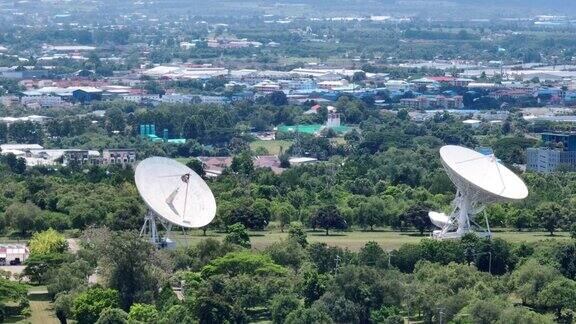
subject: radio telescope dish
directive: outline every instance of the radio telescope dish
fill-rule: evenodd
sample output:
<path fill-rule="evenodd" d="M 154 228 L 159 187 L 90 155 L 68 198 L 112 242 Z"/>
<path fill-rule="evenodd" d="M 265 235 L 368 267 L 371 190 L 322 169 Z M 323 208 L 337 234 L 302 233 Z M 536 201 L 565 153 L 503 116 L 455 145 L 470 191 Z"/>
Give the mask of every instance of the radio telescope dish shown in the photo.
<path fill-rule="evenodd" d="M 432 223 L 442 229 L 434 231 L 433 236 L 440 238 L 458 238 L 472 231 L 484 236 L 490 237 L 491 233 L 487 219 L 485 229 L 476 222 L 475 216 L 481 212 L 489 204 L 498 202 L 517 201 L 526 198 L 528 194 L 528 189 L 522 180 L 515 174 L 499 162 L 494 155 L 485 155 L 470 149 L 460 146 L 448 145 L 439 149 L 442 163 L 447 174 L 457 189 L 456 197 L 453 202 L 454 209 L 449 216 L 431 211 L 429 215 Z"/>
<path fill-rule="evenodd" d="M 151 157 L 140 162 L 137 166 L 135 172 L 135 182 L 139 193 L 149 209 L 141 232 L 142 236 L 148 231 L 151 242 L 160 245 L 167 243 L 160 240 L 157 232 L 156 221 L 160 222 L 165 228 L 169 234 L 173 224 L 184 228 L 198 228 L 208 225 L 214 218 L 216 211 L 216 202 L 211 190 L 201 177 L 188 167 L 172 159 L 160 157 Z"/>

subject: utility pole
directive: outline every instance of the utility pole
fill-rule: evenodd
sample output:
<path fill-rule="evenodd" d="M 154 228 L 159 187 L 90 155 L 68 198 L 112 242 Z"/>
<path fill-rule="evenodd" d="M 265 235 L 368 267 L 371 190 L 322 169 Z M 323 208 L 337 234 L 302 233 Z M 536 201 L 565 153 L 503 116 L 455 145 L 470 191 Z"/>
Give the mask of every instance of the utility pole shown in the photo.
<path fill-rule="evenodd" d="M 302 157 L 301 141 L 299 129 L 299 121 L 296 125 L 295 136 L 295 140 L 293 152 L 296 157 Z"/>
<path fill-rule="evenodd" d="M 341 260 L 341 257 L 338 255 L 336 255 L 335 260 L 335 267 L 334 272 L 337 273 L 339 268 L 339 264 Z"/>
<path fill-rule="evenodd" d="M 444 313 L 444 308 L 437 308 L 439 313 L 439 324 L 444 324 L 444 317 L 443 319 Z"/>

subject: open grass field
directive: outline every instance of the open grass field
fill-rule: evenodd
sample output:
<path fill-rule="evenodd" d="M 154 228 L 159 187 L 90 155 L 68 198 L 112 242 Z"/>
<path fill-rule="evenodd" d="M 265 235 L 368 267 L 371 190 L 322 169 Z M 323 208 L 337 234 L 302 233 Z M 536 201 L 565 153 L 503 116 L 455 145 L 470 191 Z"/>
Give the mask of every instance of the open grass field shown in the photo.
<path fill-rule="evenodd" d="M 369 241 L 374 241 L 381 245 L 384 249 L 391 250 L 399 248 L 402 244 L 409 243 L 417 243 L 428 235 L 421 236 L 417 233 L 413 232 L 397 232 L 386 230 L 380 230 L 378 231 L 372 231 L 334 232 L 327 236 L 321 231 L 307 233 L 309 242 L 323 242 L 329 245 L 347 248 L 354 251 L 358 251 L 362 247 Z M 523 242 L 535 242 L 550 239 L 564 240 L 571 239 L 567 233 L 557 233 L 554 237 L 545 232 L 522 232 L 498 230 L 493 233 L 495 238 L 501 238 L 510 242 L 516 243 Z M 287 233 L 282 233 L 278 230 L 270 230 L 272 231 L 251 232 L 251 241 L 253 249 L 261 250 L 274 243 L 287 237 Z M 200 241 L 208 237 L 222 239 L 226 234 L 209 231 L 207 232 L 207 236 L 202 236 L 202 231 L 191 231 L 186 235 L 174 232 L 172 236 L 178 245 L 194 245 Z"/>
<path fill-rule="evenodd" d="M 266 141 L 258 140 L 250 143 L 250 150 L 255 151 L 260 147 L 264 148 L 269 154 L 274 155 L 278 155 L 282 151 L 286 151 L 292 146 L 293 142 L 288 140 L 276 140 Z"/>

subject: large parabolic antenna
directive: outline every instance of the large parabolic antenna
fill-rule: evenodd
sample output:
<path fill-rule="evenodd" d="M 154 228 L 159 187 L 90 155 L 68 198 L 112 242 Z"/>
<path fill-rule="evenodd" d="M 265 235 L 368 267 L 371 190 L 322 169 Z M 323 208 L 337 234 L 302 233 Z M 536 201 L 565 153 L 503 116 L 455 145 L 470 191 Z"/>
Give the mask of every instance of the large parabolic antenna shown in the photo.
<path fill-rule="evenodd" d="M 477 223 L 476 216 L 489 204 L 498 202 L 517 201 L 525 198 L 528 194 L 528 189 L 522 180 L 514 173 L 497 161 L 495 155 L 485 155 L 464 147 L 449 145 L 441 148 L 440 153 L 442 163 L 447 174 L 456 187 L 457 191 L 453 204 L 453 210 L 450 215 L 434 212 L 429 212 L 430 221 L 440 229 L 433 232 L 434 236 L 438 238 L 458 238 L 470 232 L 476 232 L 480 235 L 490 237 L 491 231 L 486 217 L 484 227 Z"/>
<path fill-rule="evenodd" d="M 184 165 L 174 160 L 161 157 L 151 157 L 142 161 L 137 165 L 135 173 L 135 182 L 140 195 L 149 209 L 141 231 L 141 235 L 148 234 L 152 243 L 159 245 L 164 245 L 170 240 L 160 239 L 157 229 L 157 223 L 162 224 L 166 230 L 166 238 L 174 224 L 183 228 L 198 228 L 208 225 L 214 218 L 216 211 L 216 204 L 215 199 L 210 189 L 200 176 Z"/>

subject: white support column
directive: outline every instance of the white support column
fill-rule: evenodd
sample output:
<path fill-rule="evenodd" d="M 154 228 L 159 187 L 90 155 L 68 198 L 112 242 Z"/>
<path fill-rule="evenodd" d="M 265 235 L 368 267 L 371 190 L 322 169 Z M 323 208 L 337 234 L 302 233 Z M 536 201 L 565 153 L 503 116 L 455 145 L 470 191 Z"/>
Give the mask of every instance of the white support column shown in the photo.
<path fill-rule="evenodd" d="M 151 244 L 159 245 L 160 241 L 159 236 L 158 238 L 158 233 L 156 221 L 156 217 L 152 211 L 148 211 L 145 217 L 145 220 L 140 233 L 141 236 L 146 235 L 149 237 L 149 242 L 153 243 Z"/>

